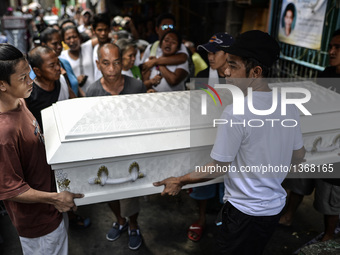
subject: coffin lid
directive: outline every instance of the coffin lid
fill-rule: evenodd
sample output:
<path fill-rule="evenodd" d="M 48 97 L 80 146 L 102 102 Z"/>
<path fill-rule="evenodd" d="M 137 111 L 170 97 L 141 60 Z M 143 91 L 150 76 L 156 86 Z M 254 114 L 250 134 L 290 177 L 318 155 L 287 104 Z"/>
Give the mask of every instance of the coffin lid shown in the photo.
<path fill-rule="evenodd" d="M 216 107 L 209 107 L 209 116 L 202 118 L 200 110 L 202 90 L 165 93 L 143 94 L 83 98 L 61 101 L 42 111 L 42 116 L 46 142 L 47 160 L 49 164 L 55 164 L 131 155 L 179 149 L 190 148 L 190 130 L 212 128 L 212 119 L 218 118 L 226 105 L 232 103 L 232 98 L 228 90 L 217 90 L 222 98 L 223 106 Z M 270 85 L 276 87 L 298 87 L 307 88 L 312 94 L 311 100 L 304 105 L 314 116 L 302 116 L 301 123 L 303 132 L 313 132 L 324 127 L 324 122 L 317 125 L 303 125 L 304 119 L 312 118 L 316 115 L 333 112 L 340 112 L 340 95 L 310 82 L 302 82 L 276 83 Z M 215 141 L 212 137 L 210 144 Z"/>

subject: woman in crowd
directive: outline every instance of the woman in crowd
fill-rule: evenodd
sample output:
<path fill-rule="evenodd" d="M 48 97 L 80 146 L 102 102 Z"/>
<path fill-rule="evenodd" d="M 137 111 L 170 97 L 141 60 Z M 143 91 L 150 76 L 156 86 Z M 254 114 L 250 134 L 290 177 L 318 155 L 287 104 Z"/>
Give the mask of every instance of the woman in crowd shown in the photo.
<path fill-rule="evenodd" d="M 119 39 L 116 43 L 122 52 L 122 74 L 141 80 L 142 78 L 141 73 L 139 67 L 135 66 L 135 63 L 137 51 L 137 47 L 135 43 L 130 39 Z"/>
<path fill-rule="evenodd" d="M 94 82 L 94 78 L 93 55 L 93 48 L 99 41 L 96 39 L 89 40 L 81 44 L 80 34 L 75 26 L 68 26 L 62 29 L 62 38 L 64 42 L 68 45 L 69 49 L 61 52 L 61 58 L 68 60 L 72 67 L 73 71 L 77 77 L 78 83 L 84 92 L 88 86 Z"/>
<path fill-rule="evenodd" d="M 186 78 L 189 72 L 188 60 L 182 64 L 178 65 L 154 66 L 150 71 L 143 73 L 143 78 L 145 86 L 149 89 L 151 89 L 157 92 L 174 91 L 178 91 L 185 90 L 185 84 Z M 181 36 L 178 31 L 174 30 L 168 30 L 163 36 L 160 41 L 160 46 L 162 50 L 164 56 L 170 56 L 175 55 L 178 50 L 180 49 L 182 40 Z"/>

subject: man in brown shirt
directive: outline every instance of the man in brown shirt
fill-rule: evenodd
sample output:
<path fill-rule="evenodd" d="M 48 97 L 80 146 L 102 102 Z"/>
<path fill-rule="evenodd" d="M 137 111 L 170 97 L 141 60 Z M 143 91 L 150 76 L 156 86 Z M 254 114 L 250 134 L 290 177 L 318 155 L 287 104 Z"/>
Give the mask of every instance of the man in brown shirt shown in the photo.
<path fill-rule="evenodd" d="M 24 254 L 67 254 L 68 240 L 61 212 L 65 212 L 71 209 L 75 210 L 74 198 L 80 198 L 84 195 L 67 192 L 55 193 L 55 182 L 52 171 L 46 160 L 44 139 L 37 121 L 27 108 L 23 99 L 29 97 L 32 91 L 32 81 L 29 75 L 30 69 L 27 61 L 21 52 L 13 46 L 8 44 L 0 44 L 0 124 L 1 128 L 0 137 L 0 200 L 4 200 L 5 207 L 19 235 Z"/>

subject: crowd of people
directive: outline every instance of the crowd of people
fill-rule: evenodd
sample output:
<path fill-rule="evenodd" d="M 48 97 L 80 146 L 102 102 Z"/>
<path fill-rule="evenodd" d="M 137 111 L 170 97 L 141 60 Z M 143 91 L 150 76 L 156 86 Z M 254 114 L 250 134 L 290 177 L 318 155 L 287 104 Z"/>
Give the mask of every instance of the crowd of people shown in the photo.
<path fill-rule="evenodd" d="M 24 254 L 34 254 L 37 250 L 42 254 L 67 254 L 67 234 L 62 213 L 76 209 L 73 199 L 81 199 L 82 195 L 68 192 L 55 193 L 55 183 L 50 166 L 46 163 L 42 123 L 40 111 L 58 101 L 81 97 L 107 96 L 128 94 L 184 91 L 190 77 L 207 78 L 208 84 L 225 83 L 225 79 L 252 78 L 236 85 L 247 95 L 247 87 L 254 88 L 253 103 L 256 109 L 268 109 L 271 105 L 272 93 L 266 81 L 270 69 L 279 58 L 280 48 L 276 40 L 266 33 L 256 30 L 246 32 L 235 38 L 226 32 L 216 32 L 206 44 L 195 47 L 192 41 L 184 41 L 177 30 L 175 17 L 169 13 L 161 14 L 155 21 L 154 33 L 149 34 L 150 41 L 142 40 L 131 18 L 118 16 L 111 19 L 106 13 L 96 14 L 86 9 L 81 12 L 78 19 L 64 16 L 57 24 L 40 26 L 38 36 L 26 57 L 11 44 L 0 44 L 0 121 L 1 125 L 0 146 L 1 170 L 0 181 L 0 196 L 19 235 Z M 198 201 L 199 219 L 189 226 L 187 236 L 194 241 L 200 241 L 204 230 L 207 200 L 214 197 L 219 189 L 222 208 L 219 220 L 219 235 L 217 239 L 222 254 L 261 254 L 279 222 L 285 225 L 291 224 L 294 212 L 303 196 L 311 193 L 293 189 L 302 185 L 295 183 L 290 186 L 292 200 L 297 193 L 299 201 L 291 211 L 290 206 L 281 218 L 286 200 L 286 192 L 282 186 L 285 174 L 272 178 L 249 178 L 240 174 L 234 178 L 225 178 L 224 184 L 195 188 L 189 196 Z M 294 129 L 265 127 L 260 129 L 219 127 L 215 144 L 211 153 L 212 162 L 209 166 L 223 165 L 239 167 L 243 165 L 287 165 L 302 162 L 305 154 L 300 127 L 298 124 Z M 142 234 L 138 224 L 138 216 L 141 209 L 138 197 L 108 202 L 116 220 L 108 229 L 106 237 L 108 241 L 116 241 L 125 230 L 129 233 L 129 249 L 136 250 L 142 245 Z M 314 187 L 318 196 L 317 209 L 325 215 L 325 234 L 319 239 L 325 241 L 332 238 L 339 219 L 340 205 L 333 200 L 340 197 L 340 182 L 322 182 Z M 153 185 L 165 187 L 162 194 L 177 195 L 185 184 L 207 181 L 207 175 L 195 172 L 184 176 L 168 178 Z M 329 51 L 331 68 L 325 70 L 337 78 L 340 74 L 340 34 L 337 30 L 333 37 Z M 231 105 L 224 110 L 222 118 L 241 121 L 233 114 Z M 297 108 L 290 106 L 287 113 L 291 119 L 300 120 Z M 270 118 L 282 119 L 279 106 Z M 253 115 L 247 108 L 244 118 L 252 119 Z M 87 225 L 79 215 L 68 215 Z M 207 55 L 207 64 L 196 51 Z M 328 194 L 320 194 L 325 185 Z M 327 203 L 330 197 L 335 198 Z"/>

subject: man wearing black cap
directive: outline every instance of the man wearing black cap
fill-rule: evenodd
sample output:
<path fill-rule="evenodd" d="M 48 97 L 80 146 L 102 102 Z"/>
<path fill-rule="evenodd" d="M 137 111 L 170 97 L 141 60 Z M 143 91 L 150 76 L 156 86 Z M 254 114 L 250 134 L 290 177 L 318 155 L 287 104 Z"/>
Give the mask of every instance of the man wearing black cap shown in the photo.
<path fill-rule="evenodd" d="M 280 101 L 274 113 L 266 115 L 258 115 L 252 112 L 247 103 L 244 104 L 244 114 L 240 115 L 233 114 L 233 105 L 226 106 L 221 118 L 228 120 L 229 125 L 218 125 L 216 139 L 210 156 L 215 161 L 202 167 L 200 171 L 196 171 L 180 177 L 172 177 L 153 184 L 157 186 L 166 185 L 162 194 L 177 195 L 183 186 L 187 184 L 208 181 L 213 174 L 215 177 L 224 175 L 225 194 L 223 199 L 225 203 L 218 217 L 219 234 L 217 240 L 222 254 L 262 254 L 279 220 L 280 213 L 285 204 L 286 193 L 281 184 L 287 173 L 283 171 L 263 173 L 264 167 L 270 168 L 279 167 L 289 169 L 291 163 L 298 163 L 302 161 L 305 153 L 299 122 L 299 110 L 293 105 L 287 105 L 286 110 L 286 115 L 282 116 Z M 265 80 L 269 69 L 279 57 L 279 47 L 276 41 L 266 33 L 255 30 L 242 33 L 230 47 L 221 47 L 225 52 L 229 53 L 227 58 L 228 66 L 225 71 L 226 79 L 239 88 L 247 96 L 248 88 L 252 88 L 252 107 L 259 110 L 266 110 L 272 108 L 273 93 Z M 294 119 L 298 124 L 294 127 L 285 127 L 281 125 L 271 125 L 274 123 L 265 123 L 267 119 L 276 119 L 278 124 L 285 119 Z M 230 169 L 226 172 L 221 171 L 215 175 L 210 171 L 204 171 L 208 167 L 217 169 Z M 254 120 L 263 121 L 264 125 L 260 126 L 248 125 Z"/>
<path fill-rule="evenodd" d="M 219 47 L 229 47 L 234 41 L 233 37 L 227 33 L 217 33 L 210 38 L 208 43 L 201 45 L 197 47 L 198 50 L 202 49 L 206 51 L 208 55 L 209 64 L 209 68 L 207 68 L 197 74 L 197 78 L 205 78 L 209 77 L 209 81 L 208 83 L 211 87 L 218 83 L 219 79 L 217 78 L 225 78 L 224 70 L 226 69 L 226 62 L 227 54 Z"/>

